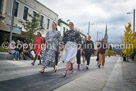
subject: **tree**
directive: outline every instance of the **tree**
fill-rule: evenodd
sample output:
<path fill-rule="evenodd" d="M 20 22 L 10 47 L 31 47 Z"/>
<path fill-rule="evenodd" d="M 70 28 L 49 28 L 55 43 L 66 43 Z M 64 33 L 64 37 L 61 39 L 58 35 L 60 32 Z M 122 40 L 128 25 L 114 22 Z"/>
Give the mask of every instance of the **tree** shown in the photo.
<path fill-rule="evenodd" d="M 35 13 L 34 16 L 30 14 L 29 13 L 30 20 L 23 21 L 19 21 L 23 26 L 26 31 L 24 36 L 28 39 L 32 40 L 33 42 L 35 38 L 35 35 L 34 35 L 37 31 L 41 29 L 40 24 L 41 21 L 40 14 Z"/>
<path fill-rule="evenodd" d="M 123 37 L 125 46 L 123 52 L 127 57 L 131 55 L 130 54 L 134 51 L 134 48 L 136 48 L 136 40 L 134 40 L 134 33 L 131 28 L 131 24 L 129 22 L 127 27 L 126 25 L 125 27 L 124 36 Z M 128 58 L 127 59 L 128 61 Z"/>

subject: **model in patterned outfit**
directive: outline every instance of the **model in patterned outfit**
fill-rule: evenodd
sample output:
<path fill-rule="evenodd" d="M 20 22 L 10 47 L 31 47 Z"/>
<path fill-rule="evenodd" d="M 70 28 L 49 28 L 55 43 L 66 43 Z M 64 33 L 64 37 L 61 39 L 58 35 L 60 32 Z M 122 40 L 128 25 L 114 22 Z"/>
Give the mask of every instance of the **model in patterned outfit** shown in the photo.
<path fill-rule="evenodd" d="M 53 22 L 52 27 L 52 31 L 49 31 L 47 32 L 45 40 L 46 40 L 46 50 L 44 55 L 43 56 L 43 62 L 42 63 L 43 67 L 40 72 L 43 73 L 44 73 L 44 71 L 47 66 L 50 67 L 54 67 L 55 70 L 55 63 L 56 65 L 55 60 L 55 56 L 58 49 L 58 44 L 60 41 L 60 32 L 56 31 L 57 26 L 55 22 Z"/>
<path fill-rule="evenodd" d="M 65 77 L 68 69 L 71 64 L 72 70 L 72 74 L 73 72 L 73 65 L 77 52 L 77 44 L 80 43 L 81 43 L 81 37 L 79 33 L 79 32 L 74 30 L 74 25 L 71 21 L 69 24 L 69 26 L 70 30 L 66 31 L 64 35 L 63 40 L 62 40 L 65 46 L 66 53 L 64 61 L 63 59 L 62 61 L 66 62 L 66 68 L 62 75 Z"/>

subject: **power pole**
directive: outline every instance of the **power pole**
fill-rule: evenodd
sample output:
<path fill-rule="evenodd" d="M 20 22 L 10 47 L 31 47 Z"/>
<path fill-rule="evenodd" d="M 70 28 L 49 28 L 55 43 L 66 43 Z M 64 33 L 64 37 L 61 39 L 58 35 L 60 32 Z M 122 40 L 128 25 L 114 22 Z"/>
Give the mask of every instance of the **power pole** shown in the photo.
<path fill-rule="evenodd" d="M 12 40 L 12 34 L 14 21 L 14 15 L 16 3 L 16 0 L 13 0 L 12 12 L 12 16 L 11 25 L 10 38 L 10 44 Z"/>
<path fill-rule="evenodd" d="M 90 22 L 88 22 L 88 34 L 89 36 L 90 28 Z"/>

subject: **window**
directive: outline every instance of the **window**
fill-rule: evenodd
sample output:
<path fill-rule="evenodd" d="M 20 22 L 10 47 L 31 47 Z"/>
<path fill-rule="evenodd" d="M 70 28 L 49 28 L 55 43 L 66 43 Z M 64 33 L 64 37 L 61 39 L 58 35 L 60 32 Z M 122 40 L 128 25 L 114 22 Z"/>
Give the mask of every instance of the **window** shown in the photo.
<path fill-rule="evenodd" d="M 24 7 L 24 12 L 23 19 L 26 20 L 27 20 L 28 12 L 28 8 L 26 7 Z"/>
<path fill-rule="evenodd" d="M 18 11 L 18 9 L 19 3 L 17 2 L 16 1 L 15 6 L 14 16 L 17 17 Z"/>
<path fill-rule="evenodd" d="M 2 14 L 2 0 L 0 0 L 0 14 Z"/>
<path fill-rule="evenodd" d="M 41 15 L 41 19 L 40 26 L 43 27 L 43 24 L 44 16 Z"/>
<path fill-rule="evenodd" d="M 33 12 L 33 16 L 35 17 L 37 13 L 34 11 Z"/>
<path fill-rule="evenodd" d="M 50 19 L 47 19 L 47 29 L 49 29 L 50 21 Z"/>

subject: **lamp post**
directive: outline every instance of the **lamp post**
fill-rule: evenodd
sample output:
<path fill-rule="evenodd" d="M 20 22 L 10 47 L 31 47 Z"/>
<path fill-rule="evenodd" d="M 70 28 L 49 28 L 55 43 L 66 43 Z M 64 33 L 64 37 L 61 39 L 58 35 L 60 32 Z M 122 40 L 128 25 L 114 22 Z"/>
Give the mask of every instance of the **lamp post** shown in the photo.
<path fill-rule="evenodd" d="M 12 34 L 14 21 L 14 15 L 16 4 L 16 0 L 13 0 L 12 12 L 12 16 L 11 25 L 10 38 L 10 44 L 12 40 Z"/>
<path fill-rule="evenodd" d="M 89 36 L 90 29 L 90 25 L 91 25 L 95 25 L 93 24 L 94 23 L 90 24 L 90 22 L 88 22 L 88 34 Z"/>
<path fill-rule="evenodd" d="M 98 31 L 97 32 L 97 41 L 98 43 L 98 39 L 99 33 L 102 33 Z"/>
<path fill-rule="evenodd" d="M 135 34 L 135 9 L 133 9 L 133 12 L 127 12 L 127 14 L 133 14 L 133 31 Z"/>

